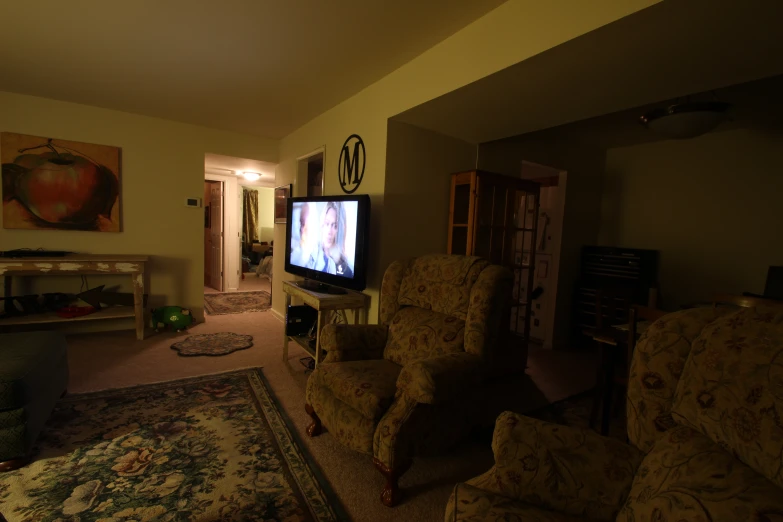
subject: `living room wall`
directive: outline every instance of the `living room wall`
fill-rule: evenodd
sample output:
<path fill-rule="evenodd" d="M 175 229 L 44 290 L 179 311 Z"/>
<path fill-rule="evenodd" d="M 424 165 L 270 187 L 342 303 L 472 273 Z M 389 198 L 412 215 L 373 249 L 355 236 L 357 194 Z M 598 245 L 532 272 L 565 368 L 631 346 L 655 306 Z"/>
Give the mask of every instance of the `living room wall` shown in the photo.
<path fill-rule="evenodd" d="M 178 305 L 192 308 L 197 319 L 203 317 L 203 209 L 185 207 L 185 198 L 202 197 L 204 189 L 204 155 L 208 152 L 272 162 L 277 161 L 278 141 L 88 106 L 35 97 L 0 92 L 0 130 L 26 134 L 117 146 L 121 148 L 121 197 L 122 231 L 118 233 L 65 231 L 11 230 L 0 228 L 0 249 L 31 248 L 57 249 L 85 253 L 141 254 L 151 256 L 149 289 L 151 306 Z M 78 292 L 80 283 L 77 277 L 52 277 L 33 280 L 28 288 L 33 291 L 57 289 Z M 131 289 L 124 277 L 105 277 L 89 276 L 90 287 L 100 284 L 119 285 L 126 290 Z M 106 324 L 100 327 L 111 328 L 124 325 Z"/>
<path fill-rule="evenodd" d="M 778 231 L 783 229 L 783 214 L 780 203 L 783 192 L 783 129 L 746 127 L 714 132 L 692 139 L 661 141 L 608 150 L 599 239 L 601 244 L 660 250 L 659 282 L 661 307 L 675 309 L 684 304 L 709 300 L 717 293 L 763 292 L 768 266 L 783 264 L 783 243 L 778 238 Z"/>
<path fill-rule="evenodd" d="M 390 120 L 388 124 L 384 202 L 384 215 L 382 234 L 381 266 L 385 267 L 395 260 L 433 253 L 445 253 L 447 249 L 447 237 L 450 197 L 451 174 L 475 168 L 477 146 L 460 140 L 404 123 Z"/>
<path fill-rule="evenodd" d="M 324 173 L 324 195 L 341 193 L 337 178 L 337 163 L 343 143 L 352 134 L 359 134 L 365 143 L 367 154 L 365 177 L 357 193 L 369 194 L 372 199 L 371 254 L 367 293 L 372 297 L 370 322 L 377 322 L 379 284 L 384 269 L 380 244 L 388 239 L 380 236 L 384 202 L 387 137 L 387 121 L 397 114 L 519 62 L 594 29 L 657 3 L 657 0 L 632 0 L 625 2 L 602 0 L 587 3 L 576 0 L 561 0 L 549 2 L 531 2 L 523 0 L 510 0 L 393 72 L 303 126 L 281 140 L 276 179 L 278 185 L 290 183 L 297 185 L 297 159 L 321 147 L 325 148 Z M 278 255 L 274 259 L 273 308 L 281 316 L 284 312 L 284 296 L 281 281 L 292 277 L 284 272 L 284 258 Z M 275 225 L 275 244 L 285 244 L 285 226 Z M 294 186 L 294 195 L 303 195 L 306 191 L 304 187 Z"/>

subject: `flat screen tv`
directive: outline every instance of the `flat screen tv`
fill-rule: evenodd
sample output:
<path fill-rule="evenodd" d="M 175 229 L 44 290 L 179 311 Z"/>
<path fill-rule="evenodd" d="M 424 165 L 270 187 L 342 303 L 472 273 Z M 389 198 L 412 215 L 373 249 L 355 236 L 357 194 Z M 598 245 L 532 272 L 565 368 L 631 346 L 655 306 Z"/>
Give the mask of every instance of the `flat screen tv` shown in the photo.
<path fill-rule="evenodd" d="M 370 198 L 366 195 L 352 196 L 327 196 L 290 198 L 287 207 L 287 228 L 285 258 L 285 268 L 286 272 L 325 284 L 362 291 L 366 286 L 370 208 Z"/>

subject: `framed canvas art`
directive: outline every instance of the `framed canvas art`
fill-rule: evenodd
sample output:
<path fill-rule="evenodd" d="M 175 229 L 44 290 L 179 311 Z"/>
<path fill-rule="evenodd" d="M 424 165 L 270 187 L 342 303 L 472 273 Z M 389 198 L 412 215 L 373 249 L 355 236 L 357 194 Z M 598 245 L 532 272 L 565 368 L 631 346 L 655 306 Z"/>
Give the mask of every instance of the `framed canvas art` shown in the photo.
<path fill-rule="evenodd" d="M 117 147 L 3 132 L 0 135 L 0 162 L 2 166 L 2 199 L 3 227 L 7 229 L 50 229 L 114 232 L 121 232 L 120 183 L 121 149 Z"/>
<path fill-rule="evenodd" d="M 291 195 L 292 184 L 275 187 L 274 198 L 274 223 L 286 223 L 287 219 L 287 201 Z"/>

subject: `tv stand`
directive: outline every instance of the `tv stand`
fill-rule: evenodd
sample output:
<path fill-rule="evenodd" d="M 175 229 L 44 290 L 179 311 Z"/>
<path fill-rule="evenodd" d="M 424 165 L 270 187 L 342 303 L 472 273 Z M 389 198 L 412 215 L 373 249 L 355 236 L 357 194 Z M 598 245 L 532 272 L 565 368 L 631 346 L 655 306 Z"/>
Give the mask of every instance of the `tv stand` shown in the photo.
<path fill-rule="evenodd" d="M 344 295 L 348 292 L 345 289 L 335 286 L 313 280 L 304 279 L 306 280 L 296 282 L 295 284 L 304 290 L 325 294 L 336 295 Z"/>
<path fill-rule="evenodd" d="M 315 346 L 310 345 L 310 335 L 288 335 L 284 327 L 283 361 L 288 363 L 288 347 L 289 341 L 293 341 L 300 345 L 304 350 L 314 358 L 316 367 L 321 361 L 324 355 L 320 345 L 321 338 L 320 334 L 323 327 L 332 322 L 332 315 L 337 314 L 344 317 L 347 322 L 344 310 L 353 310 L 354 324 L 367 324 L 371 296 L 357 291 L 341 289 L 340 294 L 326 293 L 318 285 L 318 290 L 311 290 L 302 286 L 314 283 L 319 284 L 313 281 L 283 281 L 283 289 L 286 299 L 285 303 L 286 315 L 285 321 L 287 326 L 289 321 L 288 312 L 292 298 L 296 298 L 317 311 L 317 317 L 315 335 Z M 323 285 L 329 288 L 336 288 L 329 285 Z"/>

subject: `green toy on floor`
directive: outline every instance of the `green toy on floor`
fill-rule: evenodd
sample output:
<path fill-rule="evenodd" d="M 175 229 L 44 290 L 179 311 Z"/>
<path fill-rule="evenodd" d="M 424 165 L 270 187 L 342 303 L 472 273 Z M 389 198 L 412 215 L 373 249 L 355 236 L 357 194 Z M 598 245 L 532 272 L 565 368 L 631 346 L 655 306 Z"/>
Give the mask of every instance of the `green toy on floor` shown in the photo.
<path fill-rule="evenodd" d="M 177 306 L 167 306 L 158 308 L 151 310 L 152 319 L 151 320 L 151 325 L 157 333 L 162 328 L 170 326 L 178 332 L 183 331 L 194 322 L 191 311 L 188 309 Z"/>

